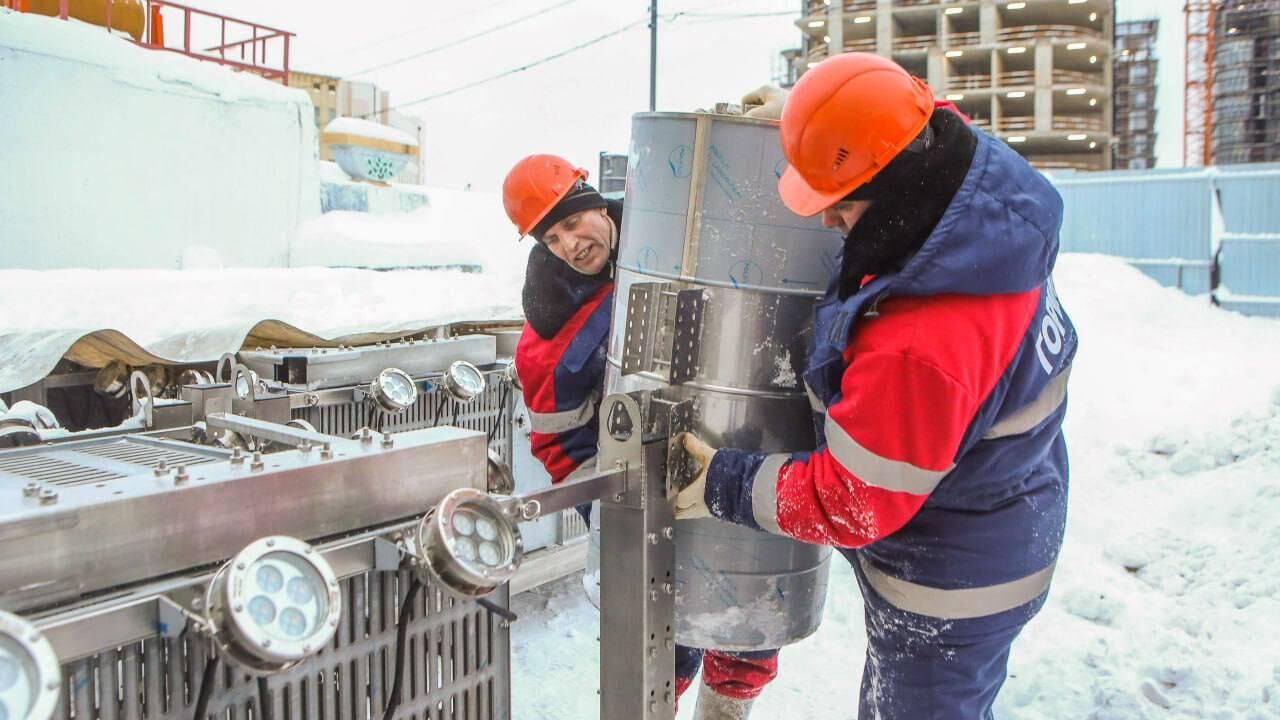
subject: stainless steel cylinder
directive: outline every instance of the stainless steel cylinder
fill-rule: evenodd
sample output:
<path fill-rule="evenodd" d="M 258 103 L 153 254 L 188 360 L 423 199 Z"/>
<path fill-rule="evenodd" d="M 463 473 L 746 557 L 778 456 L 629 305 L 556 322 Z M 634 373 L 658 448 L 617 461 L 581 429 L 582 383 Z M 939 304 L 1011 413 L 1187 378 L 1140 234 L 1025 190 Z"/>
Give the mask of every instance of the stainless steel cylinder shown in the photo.
<path fill-rule="evenodd" d="M 782 205 L 775 187 L 784 165 L 775 122 L 704 114 L 647 113 L 634 116 L 607 383 L 609 393 L 661 389 L 666 397 L 693 401 L 692 430 L 714 446 L 778 452 L 814 449 L 812 413 L 800 382 L 813 303 L 836 266 L 841 238 L 812 218 L 798 218 Z M 790 644 L 810 635 L 821 622 L 830 550 L 716 520 L 696 520 L 676 523 L 677 640 L 689 646 L 728 650 L 764 649 Z"/>

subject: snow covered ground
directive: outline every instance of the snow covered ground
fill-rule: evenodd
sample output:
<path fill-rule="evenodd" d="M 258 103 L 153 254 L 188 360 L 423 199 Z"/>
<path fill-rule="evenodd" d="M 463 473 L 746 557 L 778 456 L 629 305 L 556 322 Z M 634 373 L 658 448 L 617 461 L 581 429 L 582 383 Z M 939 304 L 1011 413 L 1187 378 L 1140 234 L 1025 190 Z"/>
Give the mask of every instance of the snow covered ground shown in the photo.
<path fill-rule="evenodd" d="M 1062 256 L 1056 273 L 1060 295 L 1082 336 L 1073 376 L 1066 430 L 1072 464 L 1072 493 L 1067 538 L 1048 605 L 1014 647 L 1009 679 L 996 707 L 1001 720 L 1193 718 L 1280 719 L 1280 490 L 1280 322 L 1231 314 L 1157 284 L 1118 260 L 1097 256 Z M 521 619 L 514 627 L 513 707 L 516 720 L 597 718 L 597 617 L 574 577 L 515 599 Z M 855 718 L 863 654 L 861 601 L 850 569 L 835 558 L 824 624 L 814 636 L 782 651 L 779 678 L 761 695 L 757 718 Z M 693 702 L 687 702 L 679 717 L 691 718 Z"/>

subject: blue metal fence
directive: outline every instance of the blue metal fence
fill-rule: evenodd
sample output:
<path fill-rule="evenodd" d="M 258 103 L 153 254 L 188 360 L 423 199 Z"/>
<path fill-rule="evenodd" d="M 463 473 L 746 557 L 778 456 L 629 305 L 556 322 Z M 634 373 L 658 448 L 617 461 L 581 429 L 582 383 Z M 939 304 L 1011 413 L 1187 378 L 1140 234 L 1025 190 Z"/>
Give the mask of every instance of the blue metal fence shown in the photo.
<path fill-rule="evenodd" d="M 1063 251 L 1101 253 L 1121 257 L 1157 281 L 1193 294 L 1212 294 L 1223 306 L 1249 314 L 1280 315 L 1280 163 L 1205 168 L 1081 173 L 1053 173 L 1049 176 L 1064 197 L 1065 213 L 1061 239 Z"/>
<path fill-rule="evenodd" d="M 1215 179 L 1223 222 L 1223 231 L 1220 237 L 1220 282 L 1215 294 L 1222 306 L 1245 313 L 1280 317 L 1280 164 L 1225 166 Z"/>

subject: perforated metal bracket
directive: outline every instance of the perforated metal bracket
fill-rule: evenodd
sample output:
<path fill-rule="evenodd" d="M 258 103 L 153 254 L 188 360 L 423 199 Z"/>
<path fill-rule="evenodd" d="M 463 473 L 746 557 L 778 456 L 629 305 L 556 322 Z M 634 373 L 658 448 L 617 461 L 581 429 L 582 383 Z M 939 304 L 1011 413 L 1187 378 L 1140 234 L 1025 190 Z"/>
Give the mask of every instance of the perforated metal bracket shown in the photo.
<path fill-rule="evenodd" d="M 704 291 L 700 289 L 683 290 L 677 293 L 670 358 L 670 384 L 679 385 L 696 377 L 700 368 L 700 358 L 699 354 L 702 331 L 702 320 L 705 301 Z"/>
<path fill-rule="evenodd" d="M 657 304 L 655 301 L 661 297 L 659 288 L 665 283 L 637 283 L 631 286 L 628 296 L 625 324 L 622 366 L 622 375 L 628 375 L 653 370 L 653 336 L 656 323 L 655 313 Z"/>
<path fill-rule="evenodd" d="M 667 458 L 667 485 L 669 494 L 677 492 L 685 487 L 695 479 L 700 468 L 678 441 L 681 434 L 692 431 L 694 427 L 694 404 L 691 399 L 676 403 L 666 402 L 668 419 L 666 428 L 670 439 Z"/>
<path fill-rule="evenodd" d="M 622 365 L 622 374 L 649 373 L 657 375 L 672 384 L 681 384 L 695 377 L 699 369 L 699 357 L 698 353 L 705 296 L 701 289 L 676 291 L 669 283 L 637 283 L 630 288 L 626 313 Z"/>

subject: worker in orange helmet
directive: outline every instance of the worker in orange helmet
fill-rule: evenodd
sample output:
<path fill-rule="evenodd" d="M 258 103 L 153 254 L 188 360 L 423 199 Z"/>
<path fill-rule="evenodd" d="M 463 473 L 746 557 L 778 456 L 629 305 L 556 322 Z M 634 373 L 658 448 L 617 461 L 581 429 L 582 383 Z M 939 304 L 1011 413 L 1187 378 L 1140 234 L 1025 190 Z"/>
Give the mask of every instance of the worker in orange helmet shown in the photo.
<path fill-rule="evenodd" d="M 622 202 L 606 199 L 587 183 L 588 172 L 555 155 L 533 155 L 520 160 L 507 175 L 503 187 L 504 208 L 521 236 L 530 235 L 538 242 L 530 250 L 522 299 L 526 322 L 516 349 L 515 363 L 530 421 L 531 450 L 557 484 L 595 457 L 597 451 L 598 407 L 601 402 L 613 299 L 613 277 L 622 218 Z M 742 652 L 726 652 L 677 646 L 675 689 L 679 698 L 702 668 L 703 681 L 694 715 L 700 720 L 745 719 L 756 696 L 777 675 L 777 649 Z M 589 504 L 578 509 L 589 524 Z"/>
<path fill-rule="evenodd" d="M 698 437 L 683 435 L 682 444 L 704 469 L 675 499 L 677 519 L 711 517 L 838 548 L 851 564 L 860 584 L 868 634 L 858 717 L 885 720 L 971 720 L 988 717 L 1004 679 L 1011 643 L 1045 601 L 1064 532 L 1069 468 L 1063 434 L 1067 381 L 1078 338 L 1051 282 L 1062 215 L 1062 199 L 1046 179 L 1001 141 L 968 126 L 958 114 L 936 105 L 928 86 L 885 57 L 851 52 L 824 60 L 804 74 L 788 97 L 773 89 L 745 98 L 757 117 L 781 107 L 780 136 L 788 166 L 777 185 L 784 204 L 802 216 L 821 214 L 825 225 L 846 234 L 841 266 L 816 310 L 803 381 L 814 407 L 818 446 L 812 452 L 768 455 L 743 449 L 714 449 Z"/>

